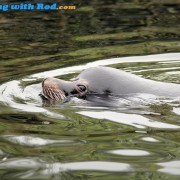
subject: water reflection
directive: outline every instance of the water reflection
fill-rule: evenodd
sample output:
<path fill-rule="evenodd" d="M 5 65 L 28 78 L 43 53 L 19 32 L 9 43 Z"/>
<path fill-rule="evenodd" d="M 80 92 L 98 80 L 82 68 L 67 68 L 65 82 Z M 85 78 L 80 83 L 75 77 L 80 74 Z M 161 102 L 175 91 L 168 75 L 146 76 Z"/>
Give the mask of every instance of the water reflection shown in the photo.
<path fill-rule="evenodd" d="M 143 137 L 142 139 L 143 141 L 152 142 L 152 143 L 154 142 L 158 142 L 160 141 L 156 139 L 151 137 Z"/>
<path fill-rule="evenodd" d="M 88 117 L 99 119 L 105 119 L 122 124 L 133 126 L 133 127 L 141 129 L 145 129 L 146 127 L 150 127 L 164 129 L 179 129 L 180 127 L 180 126 L 170 124 L 156 121 L 149 119 L 140 115 L 135 114 L 131 114 L 119 113 L 111 111 L 81 111 L 76 113 L 83 115 L 84 115 Z"/>
<path fill-rule="evenodd" d="M 107 162 L 99 161 L 94 161 L 90 162 L 87 161 L 85 162 L 66 163 L 56 163 L 47 165 L 47 170 L 45 170 L 44 169 L 43 174 L 55 173 L 59 173 L 58 172 L 67 170 L 76 171 L 82 170 L 85 171 L 104 171 L 119 172 L 123 172 L 131 170 L 130 165 L 126 163 Z"/>
<path fill-rule="evenodd" d="M 83 143 L 83 141 L 79 141 L 64 139 L 65 140 L 61 139 L 57 140 L 47 139 L 38 137 L 26 136 L 22 136 L 10 135 L 1 136 L 3 137 L 3 139 L 7 140 L 16 144 L 28 146 L 43 146 L 51 144 L 65 145 L 72 144 L 76 144 Z"/>
<path fill-rule="evenodd" d="M 141 150 L 129 149 L 125 149 L 121 150 L 115 150 L 107 151 L 107 153 L 118 155 L 129 156 L 146 156 L 150 155 L 150 153 L 146 151 Z"/>
<path fill-rule="evenodd" d="M 125 163 L 110 162 L 102 161 L 92 161 L 80 162 L 60 163 L 47 163 L 37 158 L 25 158 L 23 159 L 13 158 L 4 161 L 0 163 L 0 169 L 2 170 L 7 169 L 25 171 L 27 172 L 23 174 L 24 179 L 25 178 L 31 178 L 36 177 L 35 171 L 39 171 L 36 173 L 39 174 L 41 178 L 46 178 L 47 175 L 49 178 L 54 174 L 59 174 L 64 171 L 93 171 L 118 172 L 124 172 L 131 171 L 133 170 L 131 166 L 129 164 Z M 30 172 L 26 170 L 35 170 Z"/>
<path fill-rule="evenodd" d="M 173 112 L 177 114 L 178 115 L 180 115 L 180 108 L 175 108 L 174 106 L 173 111 Z"/>
<path fill-rule="evenodd" d="M 8 168 L 9 169 L 16 169 L 23 170 L 34 169 L 38 168 L 42 166 L 42 163 L 43 161 L 37 158 L 38 159 L 34 158 L 23 158 L 25 159 L 21 158 L 23 159 L 19 158 L 11 158 L 13 159 L 9 159 L 2 161 L 1 161 L 0 165 L 0 169 L 4 169 Z"/>
<path fill-rule="evenodd" d="M 157 171 L 161 172 L 174 175 L 180 175 L 180 161 L 171 161 L 169 162 L 157 163 L 158 165 L 162 167 L 163 168 L 161 168 Z"/>

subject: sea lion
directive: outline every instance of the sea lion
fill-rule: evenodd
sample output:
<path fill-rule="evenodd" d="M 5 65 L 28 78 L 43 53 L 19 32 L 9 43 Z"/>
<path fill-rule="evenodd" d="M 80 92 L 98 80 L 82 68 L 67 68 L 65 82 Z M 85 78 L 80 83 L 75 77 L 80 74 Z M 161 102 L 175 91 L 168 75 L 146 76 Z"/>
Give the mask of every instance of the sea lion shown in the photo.
<path fill-rule="evenodd" d="M 160 96 L 166 96 L 171 97 L 176 96 L 180 96 L 180 84 L 166 83 L 145 79 L 136 75 L 113 68 L 107 67 L 99 66 L 97 67 L 89 68 L 80 73 L 77 77 L 69 81 L 66 81 L 55 78 L 49 78 L 45 79 L 42 83 L 42 88 L 43 94 L 46 98 L 50 100 L 61 101 L 65 100 L 69 96 L 76 96 L 80 98 L 85 97 L 87 93 L 91 94 L 92 93 L 103 94 L 126 95 L 130 94 L 143 93 L 152 94 Z"/>

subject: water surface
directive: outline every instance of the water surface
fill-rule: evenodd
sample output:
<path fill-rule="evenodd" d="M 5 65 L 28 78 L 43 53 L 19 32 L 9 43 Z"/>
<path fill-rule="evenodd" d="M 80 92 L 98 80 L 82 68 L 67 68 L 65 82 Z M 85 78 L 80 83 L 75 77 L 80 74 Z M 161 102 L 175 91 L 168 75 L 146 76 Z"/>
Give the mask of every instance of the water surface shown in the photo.
<path fill-rule="evenodd" d="M 66 80 L 74 77 L 86 68 L 103 65 L 112 67 L 136 74 L 145 78 L 166 82 L 180 83 L 180 48 L 178 19 L 179 15 L 178 1 L 174 0 L 153 1 L 121 1 L 117 0 L 107 1 L 93 1 L 89 2 L 81 1 L 76 2 L 78 8 L 73 11 L 42 12 L 32 11 L 0 13 L 0 97 L 0 179 L 81 179 L 179 179 L 180 173 L 180 151 L 179 147 L 180 109 L 180 97 L 171 98 L 167 97 L 159 97 L 149 94 L 138 94 L 131 96 L 120 97 L 112 96 L 95 96 L 85 100 L 73 98 L 68 102 L 63 104 L 59 103 L 51 105 L 43 103 L 39 95 L 41 91 L 41 82 L 43 78 L 50 76 L 61 78 Z"/>

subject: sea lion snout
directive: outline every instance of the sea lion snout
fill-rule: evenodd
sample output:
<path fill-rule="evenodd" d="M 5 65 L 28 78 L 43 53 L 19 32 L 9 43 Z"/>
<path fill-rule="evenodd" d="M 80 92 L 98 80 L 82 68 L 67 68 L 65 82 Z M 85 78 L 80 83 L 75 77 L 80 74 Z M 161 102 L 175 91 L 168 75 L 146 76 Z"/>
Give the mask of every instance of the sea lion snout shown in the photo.
<path fill-rule="evenodd" d="M 57 82 L 55 78 L 48 78 L 44 79 L 42 83 L 42 87 L 43 95 L 49 100 L 60 101 L 64 101 L 66 98 L 65 93 L 59 88 L 59 84 Z"/>

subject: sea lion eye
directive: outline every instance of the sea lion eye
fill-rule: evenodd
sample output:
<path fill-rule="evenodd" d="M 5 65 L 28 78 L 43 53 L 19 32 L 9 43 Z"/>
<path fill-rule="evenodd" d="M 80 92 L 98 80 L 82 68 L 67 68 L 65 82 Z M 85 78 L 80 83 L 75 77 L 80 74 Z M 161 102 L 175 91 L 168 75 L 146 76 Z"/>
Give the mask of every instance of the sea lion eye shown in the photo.
<path fill-rule="evenodd" d="M 85 86 L 81 84 L 76 85 L 78 86 L 80 91 L 82 92 L 86 91 L 86 86 Z"/>

